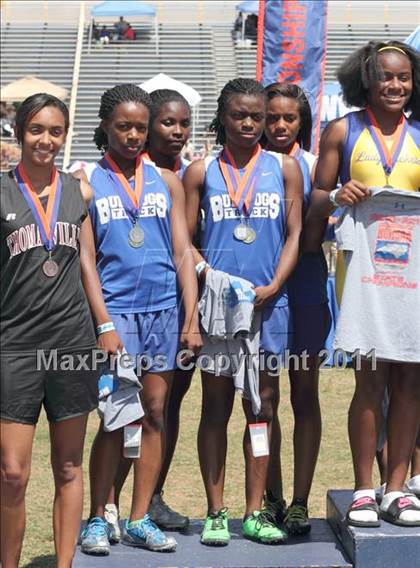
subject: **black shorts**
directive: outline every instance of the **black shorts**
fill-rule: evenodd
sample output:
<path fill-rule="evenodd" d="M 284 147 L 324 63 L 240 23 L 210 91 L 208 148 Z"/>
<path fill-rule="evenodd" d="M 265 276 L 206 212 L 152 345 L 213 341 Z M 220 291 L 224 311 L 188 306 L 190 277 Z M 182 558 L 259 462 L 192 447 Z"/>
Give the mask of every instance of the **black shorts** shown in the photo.
<path fill-rule="evenodd" d="M 1 371 L 1 418 L 15 422 L 30 424 L 36 424 L 43 404 L 49 421 L 56 422 L 88 413 L 98 406 L 98 371 L 92 370 L 91 359 L 91 350 L 76 353 L 66 354 L 72 356 L 65 358 L 61 352 L 57 358 L 59 364 L 57 369 L 52 364 L 49 368 L 36 354 L 2 353 L 0 357 Z M 80 359 L 89 354 L 88 360 Z"/>

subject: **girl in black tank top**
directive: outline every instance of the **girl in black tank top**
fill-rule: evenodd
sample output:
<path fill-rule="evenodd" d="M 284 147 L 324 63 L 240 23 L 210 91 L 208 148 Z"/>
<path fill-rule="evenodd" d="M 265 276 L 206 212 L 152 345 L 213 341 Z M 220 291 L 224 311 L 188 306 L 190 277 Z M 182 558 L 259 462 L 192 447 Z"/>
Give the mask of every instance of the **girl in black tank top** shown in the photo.
<path fill-rule="evenodd" d="M 5 472 L 2 502 L 4 521 L 5 544 L 1 552 L 1 564 L 18 565 L 25 526 L 24 496 L 29 475 L 34 430 L 43 404 L 50 422 L 52 463 L 56 491 L 54 511 L 60 538 L 55 538 L 57 565 L 70 567 L 76 544 L 82 511 L 82 454 L 88 414 L 97 404 L 97 377 L 93 350 L 95 345 L 111 354 L 121 348 L 121 342 L 110 324 L 96 270 L 93 237 L 84 197 L 88 200 L 90 187 L 55 169 L 54 160 L 64 143 L 69 125 L 67 107 L 59 100 L 47 94 L 37 94 L 25 100 L 19 108 L 16 119 L 16 136 L 22 147 L 22 158 L 17 168 L 1 178 L 0 242 L 1 270 L 1 468 Z M 92 311 L 100 336 L 96 338 L 91 316 Z"/>

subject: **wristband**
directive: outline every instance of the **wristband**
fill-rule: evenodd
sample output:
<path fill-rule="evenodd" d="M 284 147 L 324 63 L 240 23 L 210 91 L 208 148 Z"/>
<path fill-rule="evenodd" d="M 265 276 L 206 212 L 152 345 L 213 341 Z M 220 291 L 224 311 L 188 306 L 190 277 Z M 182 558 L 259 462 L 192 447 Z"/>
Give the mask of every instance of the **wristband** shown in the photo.
<path fill-rule="evenodd" d="M 331 203 L 332 204 L 336 207 L 340 207 L 336 200 L 336 196 L 340 188 L 336 188 L 329 193 L 329 199 Z"/>
<path fill-rule="evenodd" d="M 207 268 L 209 268 L 209 264 L 208 263 L 204 261 L 200 261 L 195 267 L 196 273 L 198 278 L 200 277 L 203 271 Z"/>
<path fill-rule="evenodd" d="M 109 321 L 97 326 L 96 331 L 98 336 L 106 332 L 115 330 L 115 326 L 113 322 L 111 321 Z"/>

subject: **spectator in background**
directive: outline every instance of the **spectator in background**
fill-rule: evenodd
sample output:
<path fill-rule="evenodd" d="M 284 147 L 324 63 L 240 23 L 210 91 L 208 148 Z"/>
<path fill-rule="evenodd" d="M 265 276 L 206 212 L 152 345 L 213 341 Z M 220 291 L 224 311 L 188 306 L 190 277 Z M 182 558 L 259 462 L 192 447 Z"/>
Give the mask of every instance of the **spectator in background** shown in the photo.
<path fill-rule="evenodd" d="M 99 42 L 102 44 L 109 44 L 110 40 L 110 33 L 108 29 L 107 29 L 105 25 L 103 25 L 100 31 L 99 38 Z"/>
<path fill-rule="evenodd" d="M 211 139 L 210 138 L 206 138 L 204 145 L 201 151 L 201 156 L 199 157 L 203 159 L 205 158 L 212 155 L 213 151 L 214 145 Z"/>
<path fill-rule="evenodd" d="M 256 41 L 257 36 L 258 20 L 258 16 L 255 14 L 249 14 L 247 17 L 245 24 L 245 38 L 248 39 L 252 39 L 250 40 Z"/>
<path fill-rule="evenodd" d="M 8 104 L 2 101 L 0 109 L 0 133 L 2 137 L 14 137 L 14 125 L 16 112 L 13 106 Z"/>
<path fill-rule="evenodd" d="M 97 25 L 93 19 L 92 24 L 92 38 L 95 42 L 99 42 L 100 38 L 100 31 Z"/>
<path fill-rule="evenodd" d="M 125 31 L 122 39 L 128 41 L 132 41 L 136 39 L 136 34 L 134 30 L 130 24 L 128 24 L 128 26 Z"/>
<path fill-rule="evenodd" d="M 17 163 L 20 159 L 21 153 L 19 148 L 10 143 L 2 142 L 0 150 L 0 171 L 4 171 L 10 169 L 11 165 Z"/>
<path fill-rule="evenodd" d="M 123 39 L 125 33 L 129 25 L 130 24 L 126 21 L 125 21 L 123 16 L 120 16 L 119 21 L 115 23 L 114 24 L 116 35 L 115 39 L 119 39 L 119 40 Z"/>
<path fill-rule="evenodd" d="M 241 38 L 242 34 L 243 16 L 242 12 L 239 12 L 238 16 L 237 16 L 233 25 L 232 33 L 232 37 L 235 42 L 238 42 Z"/>
<path fill-rule="evenodd" d="M 185 160 L 193 161 L 194 157 L 195 148 L 194 145 L 190 139 L 189 139 L 186 144 L 185 144 L 183 149 L 182 156 Z"/>

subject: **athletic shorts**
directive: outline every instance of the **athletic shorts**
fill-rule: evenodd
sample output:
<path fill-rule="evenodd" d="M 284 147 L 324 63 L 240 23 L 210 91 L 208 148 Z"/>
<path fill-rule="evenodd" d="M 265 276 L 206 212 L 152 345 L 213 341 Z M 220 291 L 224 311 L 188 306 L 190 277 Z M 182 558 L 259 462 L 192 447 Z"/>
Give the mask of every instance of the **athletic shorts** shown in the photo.
<path fill-rule="evenodd" d="M 57 353 L 57 360 L 49 359 L 50 352 L 45 351 L 45 357 L 43 361 L 36 352 L 31 354 L 9 353 L 0 355 L 1 375 L 1 418 L 15 422 L 36 425 L 43 405 L 49 422 L 57 422 L 88 413 L 97 407 L 98 393 L 98 371 L 92 369 L 91 351 L 86 350 L 76 353 Z"/>
<path fill-rule="evenodd" d="M 177 306 L 166 310 L 147 313 L 121 314 L 110 314 L 121 340 L 126 350 L 132 357 L 136 358 L 138 376 L 145 372 L 162 372 L 176 369 L 176 359 L 179 346 L 179 341 L 181 326 L 181 320 Z"/>
<path fill-rule="evenodd" d="M 275 307 L 267 307 L 263 309 L 260 336 L 260 349 L 268 354 L 278 355 L 284 357 L 291 344 L 293 327 L 288 306 L 277 306 Z"/>
<path fill-rule="evenodd" d="M 253 356 L 257 356 L 259 361 L 259 368 L 277 374 L 287 362 L 287 352 L 290 347 L 290 342 L 292 336 L 289 309 L 286 305 L 281 307 L 267 307 L 263 309 L 261 317 L 259 348 Z M 216 341 L 209 339 L 203 332 L 203 347 L 198 358 L 197 366 L 206 372 L 229 377 L 233 375 L 233 369 L 238 368 L 238 353 L 233 341 L 220 340 Z"/>
<path fill-rule="evenodd" d="M 331 326 L 332 320 L 329 308 L 328 303 L 304 306 L 302 305 L 295 305 L 290 307 L 291 317 L 293 324 L 293 335 L 291 345 L 291 353 L 301 355 L 305 349 L 308 355 L 318 355 L 325 345 Z"/>

